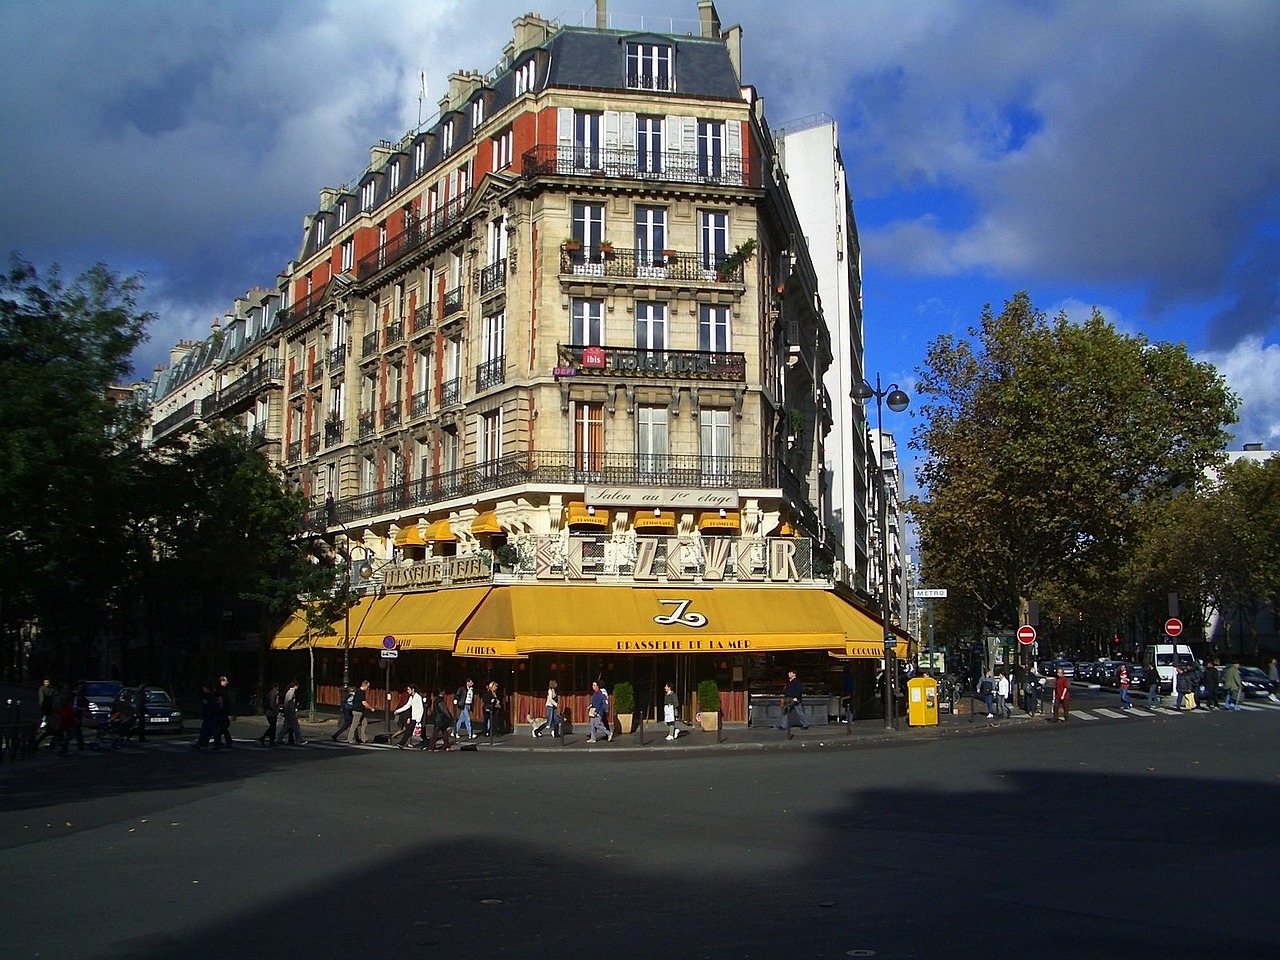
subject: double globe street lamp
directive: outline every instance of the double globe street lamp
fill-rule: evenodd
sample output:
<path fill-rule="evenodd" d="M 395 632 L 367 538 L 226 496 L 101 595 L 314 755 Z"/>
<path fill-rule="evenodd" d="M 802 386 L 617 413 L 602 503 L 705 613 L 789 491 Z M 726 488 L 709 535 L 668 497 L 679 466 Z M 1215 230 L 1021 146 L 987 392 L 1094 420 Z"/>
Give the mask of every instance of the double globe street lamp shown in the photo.
<path fill-rule="evenodd" d="M 878 438 L 876 456 L 880 487 L 878 513 L 881 571 L 882 614 L 884 635 L 884 686 L 885 730 L 895 729 L 896 723 L 895 691 L 896 687 L 896 666 L 893 659 L 896 642 L 890 622 L 891 599 L 890 594 L 890 572 L 888 554 L 887 500 L 888 492 L 884 471 L 883 456 L 884 439 L 882 405 L 887 405 L 892 413 L 900 413 L 908 408 L 909 396 L 895 382 L 882 388 L 880 375 L 877 374 L 875 388 L 866 379 L 851 391 L 851 399 L 862 404 L 874 397 L 876 401 Z"/>

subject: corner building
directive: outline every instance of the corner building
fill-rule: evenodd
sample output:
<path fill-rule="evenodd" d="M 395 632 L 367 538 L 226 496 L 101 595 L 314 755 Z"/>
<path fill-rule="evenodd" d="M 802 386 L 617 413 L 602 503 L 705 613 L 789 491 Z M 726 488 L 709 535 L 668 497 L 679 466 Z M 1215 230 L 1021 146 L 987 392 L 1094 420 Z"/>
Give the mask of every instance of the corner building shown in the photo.
<path fill-rule="evenodd" d="M 394 684 L 453 685 L 463 674 L 500 681 L 516 720 L 539 714 L 549 676 L 570 694 L 570 716 L 593 679 L 634 682 L 642 710 L 659 708 L 662 682 L 673 679 L 687 698 L 701 678 L 720 682 L 724 720 L 746 720 L 750 695 L 777 688 L 790 665 L 821 691 L 845 657 L 870 672 L 881 652 L 879 622 L 831 589 L 832 550 L 822 518 L 821 444 L 832 423 L 822 378 L 833 358 L 815 277 L 757 93 L 739 75 L 741 31 L 721 29 L 714 6 L 703 0 L 698 37 L 555 25 L 533 14 L 518 19 L 500 64 L 489 73 L 454 73 L 437 119 L 396 142 L 373 147 L 370 165 L 352 185 L 321 191 L 320 207 L 306 219 L 300 255 L 281 276 L 275 314 L 261 296 L 240 302 L 224 336 L 235 344 L 207 409 L 240 416 L 313 503 L 312 525 L 339 548 L 364 596 L 332 637 L 312 638 L 295 617 L 274 638 L 278 651 L 320 647 L 320 700 L 335 703 L 344 657 L 354 678 L 381 676 L 377 649 L 390 636 L 399 647 Z"/>

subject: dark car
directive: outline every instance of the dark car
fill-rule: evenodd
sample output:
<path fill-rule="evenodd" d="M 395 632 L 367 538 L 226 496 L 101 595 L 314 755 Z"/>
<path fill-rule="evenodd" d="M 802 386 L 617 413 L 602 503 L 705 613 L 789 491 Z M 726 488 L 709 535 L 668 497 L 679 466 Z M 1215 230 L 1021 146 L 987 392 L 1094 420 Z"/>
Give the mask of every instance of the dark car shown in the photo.
<path fill-rule="evenodd" d="M 82 682 L 78 692 L 87 702 L 87 712 L 82 722 L 85 727 L 95 729 L 105 724 L 110 715 L 113 704 L 123 688 L 121 682 L 115 681 L 94 680 Z"/>
<path fill-rule="evenodd" d="M 183 732 L 183 715 L 167 691 L 161 688 L 147 686 L 146 691 L 146 728 L 148 733 L 173 732 Z M 123 688 L 118 694 L 117 701 L 126 701 L 131 706 L 136 702 L 137 688 Z"/>
<path fill-rule="evenodd" d="M 1044 676 L 1051 678 L 1056 677 L 1056 670 L 1062 669 L 1065 677 L 1069 679 L 1075 678 L 1076 673 L 1076 669 L 1075 665 L 1072 661 L 1064 659 L 1056 659 L 1042 663 L 1040 673 Z"/>
<path fill-rule="evenodd" d="M 1242 690 L 1242 699 L 1274 699 L 1277 693 L 1277 684 L 1269 680 L 1265 672 L 1257 667 L 1245 666 L 1239 666 Z M 1219 697 L 1225 699 L 1225 687 L 1219 682 Z"/>

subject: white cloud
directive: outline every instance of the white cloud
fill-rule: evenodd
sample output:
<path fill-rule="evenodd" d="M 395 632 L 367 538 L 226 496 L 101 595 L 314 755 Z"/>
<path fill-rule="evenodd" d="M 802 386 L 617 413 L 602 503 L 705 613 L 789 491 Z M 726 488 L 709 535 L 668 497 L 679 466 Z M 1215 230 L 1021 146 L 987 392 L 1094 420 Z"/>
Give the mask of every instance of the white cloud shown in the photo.
<path fill-rule="evenodd" d="M 1240 397 L 1239 420 L 1233 430 L 1239 443 L 1262 442 L 1267 450 L 1280 449 L 1280 344 L 1264 345 L 1260 337 L 1251 337 L 1243 340 L 1227 352 L 1202 354 L 1196 359 L 1214 364 L 1222 374 L 1231 390 Z"/>

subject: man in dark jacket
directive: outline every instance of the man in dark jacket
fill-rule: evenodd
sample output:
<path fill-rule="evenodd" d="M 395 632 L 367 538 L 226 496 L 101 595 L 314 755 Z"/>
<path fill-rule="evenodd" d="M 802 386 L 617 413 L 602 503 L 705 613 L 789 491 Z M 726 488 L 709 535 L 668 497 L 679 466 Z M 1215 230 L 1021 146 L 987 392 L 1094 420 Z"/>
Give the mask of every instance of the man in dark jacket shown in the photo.
<path fill-rule="evenodd" d="M 795 671 L 791 669 L 787 674 L 788 680 L 784 688 L 782 701 L 783 711 L 782 729 L 787 733 L 789 739 L 791 735 L 791 724 L 793 716 L 804 730 L 808 729 L 809 725 L 803 710 L 803 689 Z"/>
<path fill-rule="evenodd" d="M 1209 660 L 1206 664 L 1202 680 L 1204 692 L 1202 705 L 1208 710 L 1214 710 L 1218 708 L 1218 695 L 1219 673 L 1213 661 Z"/>

